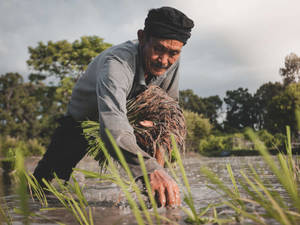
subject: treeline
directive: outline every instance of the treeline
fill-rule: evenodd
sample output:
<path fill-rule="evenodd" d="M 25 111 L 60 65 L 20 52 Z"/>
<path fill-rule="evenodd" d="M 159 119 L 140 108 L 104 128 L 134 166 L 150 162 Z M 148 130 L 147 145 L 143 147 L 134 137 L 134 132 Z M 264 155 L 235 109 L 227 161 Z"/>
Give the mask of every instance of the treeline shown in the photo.
<path fill-rule="evenodd" d="M 284 142 L 284 136 L 286 132 L 286 126 L 290 126 L 293 136 L 298 137 L 298 123 L 296 113 L 300 108 L 300 85 L 299 81 L 300 75 L 300 59 L 296 54 L 292 53 L 285 58 L 284 67 L 279 69 L 279 73 L 283 80 L 282 82 L 269 82 L 260 86 L 254 94 L 250 93 L 247 88 L 239 88 L 235 90 L 228 90 L 222 102 L 219 96 L 213 96 L 206 98 L 199 97 L 190 90 L 180 91 L 180 103 L 183 108 L 204 116 L 209 119 L 212 127 L 209 132 L 201 132 L 208 134 L 204 137 L 194 135 L 188 142 L 195 142 L 191 145 L 198 146 L 195 150 L 199 150 L 202 152 L 209 151 L 252 149 L 254 148 L 249 139 L 243 132 L 247 128 L 253 128 L 264 143 L 270 148 L 280 147 Z M 203 121 L 201 126 L 200 121 L 197 127 L 207 130 L 207 121 Z M 225 115 L 223 120 L 217 122 L 221 115 Z"/>
<path fill-rule="evenodd" d="M 226 110 L 222 109 L 223 102 L 219 96 L 213 96 L 206 98 L 202 98 L 193 93 L 191 89 L 180 91 L 180 105 L 185 109 L 200 114 L 209 119 L 210 123 L 214 125 L 214 129 L 222 132 L 231 133 L 240 131 L 247 127 L 257 130 L 265 129 L 272 133 L 284 133 L 286 125 L 291 126 L 292 130 L 296 132 L 297 130 L 297 125 L 295 115 L 295 109 L 300 105 L 300 84 L 294 82 L 288 85 L 285 85 L 278 82 L 269 82 L 264 84 L 253 94 L 249 93 L 248 88 L 239 88 L 235 90 L 227 91 L 224 100 Z M 220 122 L 216 119 L 225 114 L 224 120 Z"/>
<path fill-rule="evenodd" d="M 51 135 L 57 124 L 57 119 L 65 113 L 67 105 L 71 95 L 71 92 L 76 80 L 85 70 L 89 62 L 102 51 L 108 48 L 112 45 L 103 41 L 103 39 L 96 36 L 85 36 L 71 43 L 65 40 L 54 42 L 50 41 L 47 43 L 39 42 L 37 46 L 28 48 L 30 58 L 27 61 L 27 65 L 32 72 L 28 77 L 28 81 L 24 80 L 23 76 L 17 73 L 7 73 L 0 76 L 0 130 L 1 134 L 0 143 L 0 155 L 4 157 L 12 153 L 10 150 L 16 147 L 22 148 L 28 154 L 39 154 L 43 151 L 50 140 Z"/>
<path fill-rule="evenodd" d="M 17 145 L 22 145 L 24 149 L 30 149 L 28 155 L 31 151 L 37 154 L 49 143 L 52 132 L 56 125 L 56 119 L 65 113 L 67 104 L 71 95 L 72 88 L 91 60 L 101 52 L 112 45 L 95 36 L 85 36 L 71 43 L 66 40 L 46 43 L 40 42 L 34 47 L 29 47 L 29 58 L 26 63 L 32 72 L 25 81 L 23 76 L 17 73 L 7 73 L 0 76 L 0 130 L 1 134 L 0 145 L 0 153 L 7 154 L 8 150 Z M 283 78 L 283 83 L 271 82 L 264 84 L 253 94 L 249 93 L 247 88 L 240 88 L 236 90 L 227 91 L 224 100 L 217 95 L 205 98 L 199 97 L 190 90 L 180 90 L 180 104 L 185 111 L 185 115 L 188 127 L 187 149 L 194 150 L 203 149 L 203 144 L 213 137 L 220 137 L 225 135 L 235 135 L 248 126 L 257 130 L 264 130 L 272 135 L 285 133 L 285 125 L 290 125 L 293 131 L 296 132 L 295 109 L 300 105 L 300 87 L 298 83 L 299 76 L 300 60 L 296 54 L 291 54 L 285 58 L 285 67 L 280 69 L 280 74 Z M 227 115 L 223 121 L 219 119 L 221 115 Z"/>

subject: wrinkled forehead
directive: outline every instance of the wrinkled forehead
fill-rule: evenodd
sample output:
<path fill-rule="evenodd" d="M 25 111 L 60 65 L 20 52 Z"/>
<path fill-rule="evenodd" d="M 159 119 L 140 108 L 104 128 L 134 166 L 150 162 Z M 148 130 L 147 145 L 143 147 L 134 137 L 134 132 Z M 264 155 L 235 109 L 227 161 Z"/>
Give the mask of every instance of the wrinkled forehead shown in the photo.
<path fill-rule="evenodd" d="M 159 46 L 172 50 L 176 50 L 180 51 L 184 44 L 183 43 L 183 42 L 173 39 L 165 39 L 153 37 L 150 37 L 150 41 L 151 45 L 155 46 Z"/>

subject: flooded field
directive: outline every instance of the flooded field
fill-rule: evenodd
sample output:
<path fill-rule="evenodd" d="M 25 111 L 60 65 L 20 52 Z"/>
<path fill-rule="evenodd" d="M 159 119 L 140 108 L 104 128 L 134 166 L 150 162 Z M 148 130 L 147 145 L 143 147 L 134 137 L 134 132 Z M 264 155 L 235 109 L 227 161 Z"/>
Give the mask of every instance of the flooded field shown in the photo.
<path fill-rule="evenodd" d="M 263 178 L 269 180 L 270 184 L 275 188 L 280 188 L 279 184 L 273 182 L 273 175 L 267 170 L 263 161 L 260 156 L 244 157 L 223 157 L 217 158 L 209 157 L 201 157 L 197 155 L 184 157 L 184 165 L 191 187 L 193 197 L 197 210 L 206 206 L 210 203 L 217 203 L 222 197 L 214 191 L 207 187 L 207 182 L 203 174 L 200 173 L 200 168 L 204 166 L 208 167 L 214 172 L 226 183 L 231 184 L 228 173 L 226 169 L 226 164 L 230 163 L 234 174 L 238 177 L 240 170 L 249 171 L 248 166 L 249 162 L 254 167 Z M 107 183 L 100 183 L 93 179 L 86 179 L 81 173 L 76 173 L 76 178 L 80 185 L 84 185 L 84 194 L 91 207 L 95 224 L 98 225 L 122 224 L 127 225 L 136 224 L 134 216 L 130 213 L 130 209 L 124 198 L 123 194 L 115 184 Z M 38 202 L 30 201 L 30 210 L 38 213 L 41 217 L 38 218 L 34 217 L 29 224 L 56 224 L 56 221 L 68 224 L 77 224 L 73 216 L 64 209 L 39 212 L 40 206 Z M 14 213 L 13 208 L 18 205 L 18 201 L 14 192 L 14 186 L 8 175 L 4 173 L 1 168 L 0 179 L 2 183 L 0 194 L 1 199 L 5 201 L 9 209 L 14 224 L 22 224 L 20 216 Z M 185 213 L 179 209 L 170 209 L 160 208 L 159 214 L 165 216 L 171 220 L 181 224 L 188 224 L 185 221 L 186 217 Z M 96 172 L 100 170 L 96 162 L 90 158 L 86 158 L 79 163 L 78 168 Z M 30 172 L 33 170 L 39 158 L 31 158 L 26 160 L 26 166 Z M 49 201 L 50 203 L 49 207 L 61 207 L 54 197 L 50 197 Z M 229 209 L 222 207 L 217 209 L 220 215 L 227 215 L 231 213 Z M 164 222 L 161 224 L 174 224 L 171 222 Z M 243 224 L 249 224 L 246 220 Z"/>

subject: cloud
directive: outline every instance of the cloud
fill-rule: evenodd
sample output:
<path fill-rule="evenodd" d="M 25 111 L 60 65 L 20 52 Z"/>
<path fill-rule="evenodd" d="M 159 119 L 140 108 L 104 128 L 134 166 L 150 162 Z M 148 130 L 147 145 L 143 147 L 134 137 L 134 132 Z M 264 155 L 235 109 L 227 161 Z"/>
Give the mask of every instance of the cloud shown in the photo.
<path fill-rule="evenodd" d="M 26 76 L 29 72 L 25 61 L 29 58 L 27 46 L 36 46 L 38 41 L 46 42 L 50 40 L 55 41 L 65 39 L 73 41 L 84 35 L 98 35 L 108 42 L 117 44 L 127 40 L 136 38 L 136 32 L 139 28 L 143 28 L 144 19 L 149 9 L 167 5 L 175 7 L 181 10 L 195 21 L 195 27 L 192 32 L 192 37 L 184 49 L 182 57 L 181 70 L 182 76 L 180 88 L 184 89 L 191 88 L 200 96 L 219 95 L 224 96 L 226 90 L 232 90 L 241 87 L 248 88 L 253 92 L 265 82 L 281 80 L 278 74 L 279 67 L 283 65 L 284 57 L 292 51 L 300 56 L 300 31 L 299 27 L 300 13 L 300 2 L 296 0 L 246 0 L 242 1 L 236 0 L 191 0 L 187 1 L 177 0 L 170 0 L 160 1 L 150 0 L 146 1 L 122 0 L 117 1 L 103 0 L 99 1 L 93 0 L 80 1 L 82 0 L 64 1 L 56 0 L 48 1 L 30 0 L 26 1 L 8 0 L 1 0 L 0 5 L 0 74 L 8 72 L 18 72 Z"/>
<path fill-rule="evenodd" d="M 249 88 L 253 92 L 266 81 L 276 81 L 281 79 L 278 74 L 279 67 L 282 66 L 285 56 L 291 52 L 300 52 L 299 44 L 300 30 L 296 29 L 300 16 L 299 2 L 295 1 L 264 1 L 207 1 L 203 6 L 201 1 L 193 2 L 192 6 L 186 9 L 196 20 L 196 33 L 191 42 L 192 50 L 189 56 L 190 63 L 187 63 L 188 69 L 187 73 L 189 77 L 185 79 L 182 85 L 192 87 L 199 95 L 210 95 L 214 93 L 224 95 L 226 90 L 237 88 L 240 86 Z M 197 65 L 196 68 L 191 65 Z"/>

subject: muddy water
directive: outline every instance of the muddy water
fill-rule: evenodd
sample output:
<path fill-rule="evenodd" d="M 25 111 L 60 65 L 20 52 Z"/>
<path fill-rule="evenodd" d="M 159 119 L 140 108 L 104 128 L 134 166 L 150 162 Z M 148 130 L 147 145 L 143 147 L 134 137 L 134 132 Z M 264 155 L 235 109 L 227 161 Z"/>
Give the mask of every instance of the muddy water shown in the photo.
<path fill-rule="evenodd" d="M 238 178 L 239 170 L 249 171 L 248 166 L 249 162 L 265 179 L 268 179 L 275 187 L 279 185 L 273 182 L 273 177 L 266 167 L 260 156 L 250 157 L 236 157 L 214 158 L 201 157 L 197 155 L 193 155 L 184 158 L 185 169 L 190 183 L 193 196 L 197 210 L 208 205 L 208 204 L 217 202 L 223 197 L 207 187 L 207 183 L 204 177 L 200 172 L 200 167 L 205 166 L 209 168 L 214 172 L 225 182 L 230 184 L 230 180 L 226 168 L 226 164 L 230 163 L 234 173 Z M 93 179 L 86 179 L 81 173 L 76 173 L 76 178 L 80 184 L 85 186 L 84 191 L 85 196 L 92 208 L 94 223 L 98 225 L 122 224 L 127 225 L 136 224 L 134 217 L 130 212 L 128 204 L 123 203 L 124 197 L 119 189 L 116 185 L 109 183 L 101 183 Z M 55 220 L 67 224 L 76 224 L 75 220 L 72 215 L 63 209 L 59 210 L 39 212 L 40 207 L 38 203 L 30 201 L 30 210 L 39 214 L 41 217 L 31 219 L 30 224 L 56 224 Z M 0 180 L 2 183 L 0 194 L 1 199 L 5 201 L 10 210 L 9 213 L 12 216 L 13 224 L 22 224 L 20 216 L 14 213 L 12 209 L 19 204 L 13 190 L 13 186 L 9 180 L 9 176 L 0 169 Z M 160 215 L 166 216 L 167 218 L 180 224 L 187 224 L 185 221 L 186 216 L 182 210 L 178 209 L 169 209 L 161 208 L 159 211 Z M 100 171 L 97 164 L 92 158 L 86 158 L 78 164 L 79 168 L 95 172 Z M 26 166 L 30 172 L 33 170 L 39 158 L 31 158 L 26 161 Z M 61 206 L 55 200 L 50 198 L 50 207 L 57 207 Z M 227 208 L 219 208 L 218 211 L 224 215 L 231 213 Z M 165 222 L 164 224 L 174 224 Z"/>

